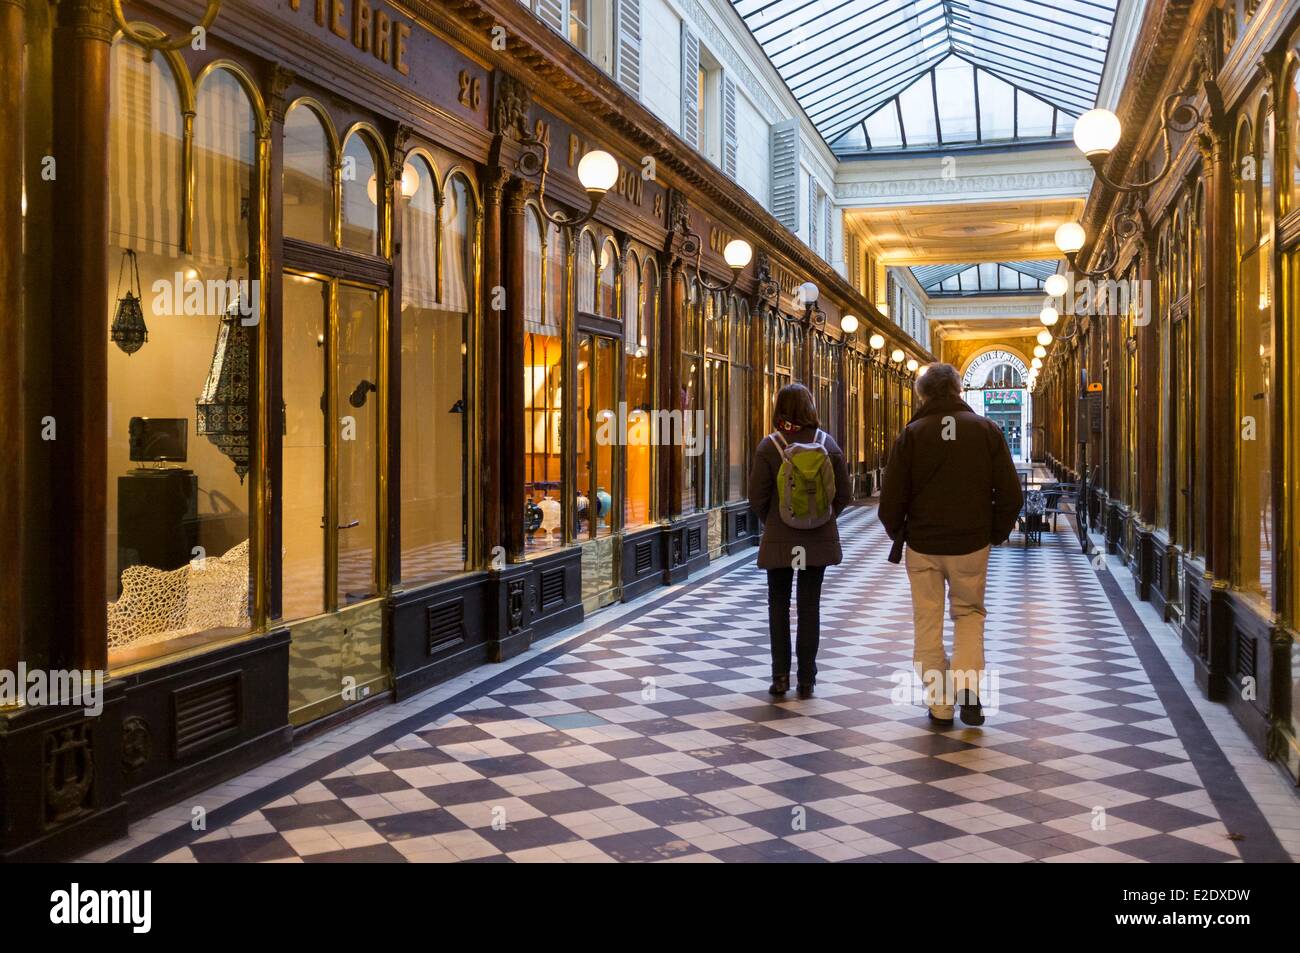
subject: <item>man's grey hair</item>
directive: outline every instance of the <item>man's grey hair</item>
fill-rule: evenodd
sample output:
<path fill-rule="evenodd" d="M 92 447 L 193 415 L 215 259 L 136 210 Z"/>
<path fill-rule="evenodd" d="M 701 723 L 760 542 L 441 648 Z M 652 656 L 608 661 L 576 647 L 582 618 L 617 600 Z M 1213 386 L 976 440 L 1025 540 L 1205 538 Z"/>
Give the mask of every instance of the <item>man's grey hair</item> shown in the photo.
<path fill-rule="evenodd" d="M 953 365 L 945 363 L 933 363 L 915 380 L 914 389 L 923 402 L 944 397 L 960 397 L 962 390 L 961 380 L 957 370 Z"/>

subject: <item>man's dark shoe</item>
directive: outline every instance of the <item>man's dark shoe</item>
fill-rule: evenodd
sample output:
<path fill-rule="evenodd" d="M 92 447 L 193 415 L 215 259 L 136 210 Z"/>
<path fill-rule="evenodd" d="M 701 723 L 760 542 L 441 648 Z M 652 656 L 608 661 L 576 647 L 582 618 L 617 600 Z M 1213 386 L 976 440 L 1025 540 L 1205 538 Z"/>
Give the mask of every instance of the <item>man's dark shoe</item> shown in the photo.
<path fill-rule="evenodd" d="M 776 696 L 781 696 L 787 693 L 790 685 L 790 679 L 788 675 L 775 675 L 769 688 L 769 694 Z"/>
<path fill-rule="evenodd" d="M 969 726 L 982 726 L 985 722 L 985 718 L 982 712 L 982 706 L 978 698 L 969 692 L 964 692 L 960 707 L 960 717 L 963 723 Z"/>
<path fill-rule="evenodd" d="M 933 711 L 927 709 L 927 714 L 930 722 L 934 725 L 940 727 L 949 727 L 953 726 L 954 722 L 953 718 L 942 718 L 935 715 Z"/>
<path fill-rule="evenodd" d="M 815 682 L 799 682 L 797 691 L 798 698 L 803 699 L 811 698 L 814 694 L 814 688 Z"/>

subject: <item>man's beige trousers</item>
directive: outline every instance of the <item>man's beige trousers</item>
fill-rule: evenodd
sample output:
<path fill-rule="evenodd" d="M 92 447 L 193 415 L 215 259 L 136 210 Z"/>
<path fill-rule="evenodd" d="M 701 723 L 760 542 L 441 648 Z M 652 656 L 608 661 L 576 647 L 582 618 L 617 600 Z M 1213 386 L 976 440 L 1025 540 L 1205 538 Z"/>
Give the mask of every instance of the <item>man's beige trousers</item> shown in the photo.
<path fill-rule="evenodd" d="M 977 551 L 962 555 L 926 555 L 909 548 L 906 552 L 906 565 L 912 592 L 915 632 L 914 663 L 930 709 L 936 717 L 952 718 L 958 692 L 968 689 L 975 695 L 984 669 L 985 596 L 989 550 L 987 546 Z M 943 640 L 943 619 L 945 595 L 948 599 L 954 631 L 951 667 Z"/>

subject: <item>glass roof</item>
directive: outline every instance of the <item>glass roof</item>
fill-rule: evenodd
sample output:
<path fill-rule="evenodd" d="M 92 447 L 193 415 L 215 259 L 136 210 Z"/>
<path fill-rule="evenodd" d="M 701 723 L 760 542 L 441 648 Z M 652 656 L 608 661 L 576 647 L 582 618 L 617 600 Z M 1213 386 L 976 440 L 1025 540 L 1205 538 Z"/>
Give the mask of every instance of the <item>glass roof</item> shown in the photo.
<path fill-rule="evenodd" d="M 1057 272 L 1058 263 L 1055 259 L 1054 260 L 1022 261 L 915 266 L 910 270 L 928 296 L 991 294 L 1001 294 L 1042 291 L 1046 278 Z"/>
<path fill-rule="evenodd" d="M 1117 0 L 745 0 L 731 0 L 823 137 L 837 152 L 924 147 L 1067 136 L 1073 128 L 1073 118 L 1095 105 Z"/>

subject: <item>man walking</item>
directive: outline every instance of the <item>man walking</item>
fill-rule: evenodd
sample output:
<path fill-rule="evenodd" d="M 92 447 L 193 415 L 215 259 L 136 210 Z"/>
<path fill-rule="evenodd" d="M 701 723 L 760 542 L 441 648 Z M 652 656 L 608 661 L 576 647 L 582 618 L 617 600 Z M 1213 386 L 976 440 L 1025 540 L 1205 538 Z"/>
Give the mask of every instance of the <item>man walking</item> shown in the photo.
<path fill-rule="evenodd" d="M 985 588 L 990 547 L 1007 539 L 1022 506 L 1022 489 L 1005 438 L 997 424 L 975 413 L 961 398 L 960 376 L 951 364 L 930 365 L 914 382 L 920 405 L 892 449 L 881 492 L 878 515 L 898 551 L 904 541 L 914 614 L 914 665 L 925 691 L 930 720 L 941 727 L 953 725 L 954 705 L 960 706 L 962 722 L 971 726 L 985 722 L 977 690 L 984 671 Z M 954 626 L 951 669 L 943 640 L 945 589 Z"/>

